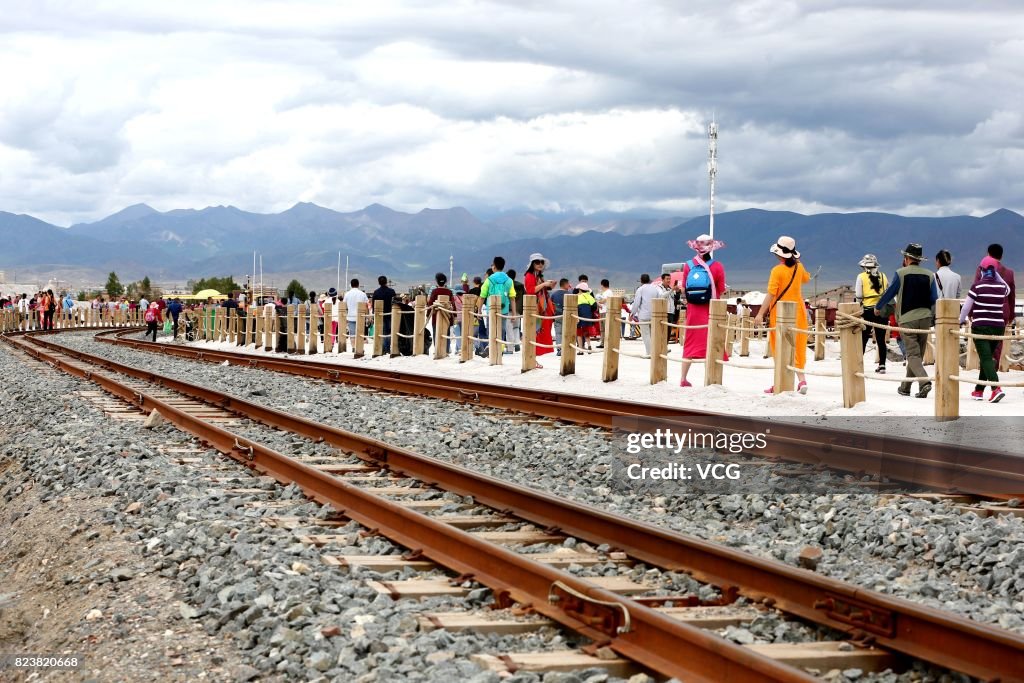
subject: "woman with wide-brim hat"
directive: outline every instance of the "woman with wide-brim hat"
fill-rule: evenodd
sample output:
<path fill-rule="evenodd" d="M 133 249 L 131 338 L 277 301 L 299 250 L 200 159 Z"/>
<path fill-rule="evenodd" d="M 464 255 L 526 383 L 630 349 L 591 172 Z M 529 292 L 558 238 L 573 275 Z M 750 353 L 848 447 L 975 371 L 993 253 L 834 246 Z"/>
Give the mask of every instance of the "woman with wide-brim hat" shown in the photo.
<path fill-rule="evenodd" d="M 795 326 L 797 330 L 808 330 L 806 309 L 803 303 L 802 285 L 810 281 L 810 274 L 800 261 L 800 254 L 796 249 L 796 241 L 790 236 L 781 236 L 768 250 L 777 256 L 779 263 L 771 270 L 767 290 L 767 295 L 754 320 L 754 325 L 759 327 L 767 312 L 769 316 L 769 327 L 776 327 L 777 305 L 779 301 L 788 301 L 796 304 L 796 317 Z M 806 361 L 807 333 L 794 333 L 795 358 L 794 365 L 798 381 L 797 391 L 802 394 L 807 394 L 806 378 L 803 371 Z M 776 341 L 776 334 L 773 330 L 769 336 L 770 349 L 774 352 Z M 764 393 L 774 393 L 774 387 L 769 387 Z"/>
<path fill-rule="evenodd" d="M 855 281 L 855 300 L 863 305 L 863 320 L 883 325 L 888 324 L 888 314 L 878 315 L 874 314 L 874 307 L 888 287 L 888 278 L 880 271 L 877 257 L 873 254 L 864 254 L 858 265 L 863 269 Z M 878 350 L 878 365 L 875 372 L 879 374 L 885 374 L 886 370 L 887 351 L 885 342 L 886 332 L 885 328 L 865 326 L 862 335 L 862 353 L 868 341 L 874 335 Z"/>
<path fill-rule="evenodd" d="M 540 253 L 533 253 L 530 257 L 530 263 L 526 270 L 524 277 L 524 288 L 527 295 L 535 295 L 537 299 L 537 315 L 544 316 L 554 316 L 554 305 L 550 298 L 550 291 L 555 285 L 555 280 L 544 280 L 543 274 L 548 265 L 547 259 Z M 553 320 L 540 320 L 537 325 L 536 342 L 536 357 L 552 352 L 553 341 L 552 330 Z M 543 369 L 541 363 L 535 363 L 535 369 Z"/>
<path fill-rule="evenodd" d="M 694 258 L 683 264 L 681 280 L 673 284 L 681 287 L 687 304 L 685 316 L 686 327 L 694 326 L 698 327 L 707 325 L 710 317 L 710 300 L 721 298 L 726 286 L 726 276 L 723 264 L 712 256 L 714 252 L 725 247 L 725 243 L 713 239 L 705 233 L 686 243 L 696 254 Z M 708 329 L 704 329 L 686 329 L 683 338 L 682 369 L 680 387 L 692 387 L 687 378 L 693 359 L 705 359 L 707 349 Z M 727 354 L 723 360 L 729 360 Z"/>

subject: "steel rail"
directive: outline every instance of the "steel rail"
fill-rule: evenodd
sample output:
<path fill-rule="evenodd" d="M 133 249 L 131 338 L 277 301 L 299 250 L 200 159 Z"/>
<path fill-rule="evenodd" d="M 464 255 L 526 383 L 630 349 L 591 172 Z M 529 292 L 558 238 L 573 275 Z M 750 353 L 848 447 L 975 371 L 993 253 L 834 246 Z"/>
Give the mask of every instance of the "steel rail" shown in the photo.
<path fill-rule="evenodd" d="M 335 508 L 345 516 L 434 561 L 493 590 L 498 600 L 520 603 L 578 633 L 662 675 L 706 683 L 728 680 L 740 683 L 774 681 L 781 683 L 810 683 L 815 677 L 667 616 L 637 602 L 598 587 L 572 575 L 480 539 L 467 532 L 398 505 L 253 441 L 211 424 L 145 392 L 123 384 L 112 377 L 68 363 L 49 349 L 35 347 L 6 335 L 4 341 L 68 373 L 95 383 L 110 393 L 145 411 L 159 410 L 163 418 L 249 468 L 274 477 L 280 484 L 296 484 L 312 499 Z M 556 586 L 565 586 L 595 604 L 616 605 L 628 618 L 628 627 L 603 628 L 584 613 L 563 609 L 553 596 Z M 67 355 L 86 361 L 88 354 L 74 352 Z M 130 376 L 155 375 L 134 369 Z M 233 398 L 234 411 L 246 402 Z M 112 368 L 118 365 L 108 361 L 102 366 Z"/>
<path fill-rule="evenodd" d="M 752 417 L 646 404 L 630 401 L 492 385 L 476 382 L 370 368 L 357 368 L 315 361 L 272 358 L 242 353 L 214 351 L 122 338 L 133 331 L 121 328 L 98 333 L 97 340 L 173 356 L 252 367 L 391 391 L 517 411 L 581 424 L 639 432 L 662 428 L 749 433 L 764 433 L 766 424 L 771 424 L 766 447 L 751 454 L 863 475 L 868 474 L 944 492 L 978 494 L 1004 498 L 1024 496 L 1024 455 L 971 447 L 779 421 L 764 417 Z"/>
<path fill-rule="evenodd" d="M 143 379 L 282 429 L 324 441 L 391 470 L 456 493 L 472 496 L 477 502 L 596 544 L 607 544 L 649 564 L 686 573 L 719 587 L 725 595 L 741 594 L 752 599 L 763 601 L 785 612 L 846 633 L 858 639 L 984 679 L 1024 682 L 1024 637 L 904 600 L 863 589 L 807 571 L 611 514 L 429 458 L 389 444 L 226 395 L 220 392 L 161 376 L 30 336 L 31 342 Z"/>

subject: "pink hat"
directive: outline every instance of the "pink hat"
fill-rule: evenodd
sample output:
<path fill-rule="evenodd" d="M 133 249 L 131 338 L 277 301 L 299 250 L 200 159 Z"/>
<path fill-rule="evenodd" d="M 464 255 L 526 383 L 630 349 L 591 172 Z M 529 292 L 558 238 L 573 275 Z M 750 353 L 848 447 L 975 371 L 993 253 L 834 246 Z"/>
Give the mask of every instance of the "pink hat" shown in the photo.
<path fill-rule="evenodd" d="M 690 248 L 695 250 L 699 254 L 704 254 L 725 247 L 725 243 L 718 240 L 712 239 L 710 235 L 702 234 L 693 240 L 689 240 L 687 244 Z"/>
<path fill-rule="evenodd" d="M 984 270 L 990 267 L 998 269 L 999 264 L 1000 265 L 999 261 L 991 256 L 986 255 L 981 261 L 979 265 L 980 269 Z"/>

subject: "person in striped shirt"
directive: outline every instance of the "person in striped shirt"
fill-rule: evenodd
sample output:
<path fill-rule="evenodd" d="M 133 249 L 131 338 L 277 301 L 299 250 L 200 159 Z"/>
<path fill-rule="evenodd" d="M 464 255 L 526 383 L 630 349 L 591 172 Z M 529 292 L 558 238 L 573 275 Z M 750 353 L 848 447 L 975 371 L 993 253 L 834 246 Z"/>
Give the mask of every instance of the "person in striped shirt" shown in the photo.
<path fill-rule="evenodd" d="M 999 262 L 991 256 L 986 256 L 980 263 L 979 270 L 981 277 L 971 286 L 960 315 L 961 326 L 970 317 L 972 333 L 979 335 L 1002 336 L 1005 329 L 1004 304 L 1010 293 L 1010 288 L 998 272 Z M 978 353 L 980 364 L 979 381 L 990 382 L 998 382 L 996 348 L 998 340 L 975 338 L 974 342 Z M 1005 395 L 999 386 L 992 385 L 989 402 L 996 403 L 1003 399 Z M 973 400 L 984 400 L 984 385 L 978 384 L 972 394 Z"/>

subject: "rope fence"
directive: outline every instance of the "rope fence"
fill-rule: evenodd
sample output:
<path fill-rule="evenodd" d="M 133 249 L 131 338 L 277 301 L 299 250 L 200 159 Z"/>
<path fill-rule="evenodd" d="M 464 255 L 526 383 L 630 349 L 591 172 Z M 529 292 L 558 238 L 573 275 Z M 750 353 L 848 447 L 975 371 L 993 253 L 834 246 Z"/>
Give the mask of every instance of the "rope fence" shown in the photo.
<path fill-rule="evenodd" d="M 382 319 L 392 321 L 391 339 L 412 340 L 415 355 L 425 352 L 426 330 L 432 327 L 438 344 L 432 352 L 438 360 L 448 355 L 447 342 L 463 342 L 455 358 L 459 362 L 477 362 L 473 347 L 497 345 L 488 356 L 490 364 L 501 364 L 502 349 L 506 358 L 515 340 L 501 340 L 500 325 L 488 325 L 489 337 L 474 336 L 478 319 L 522 320 L 521 357 L 524 372 L 536 369 L 537 352 L 571 348 L 572 353 L 561 353 L 560 375 L 576 374 L 577 356 L 602 356 L 601 375 L 604 381 L 617 381 L 621 357 L 647 361 L 652 385 L 668 379 L 668 365 L 704 364 L 705 385 L 726 384 L 724 373 L 739 370 L 772 372 L 773 395 L 793 391 L 794 373 L 842 381 L 844 407 L 866 401 L 865 382 L 934 383 L 936 417 L 957 416 L 960 385 L 1019 387 L 1023 382 L 982 381 L 960 373 L 961 346 L 966 340 L 970 357 L 971 339 L 1004 343 L 1003 361 L 1010 355 L 1008 342 L 1022 339 L 1015 330 L 1001 335 L 984 335 L 961 329 L 959 322 L 959 301 L 943 299 L 937 303 L 935 324 L 924 330 L 864 321 L 862 307 L 856 304 L 840 304 L 833 329 L 823 329 L 824 317 L 819 315 L 814 329 L 798 329 L 796 302 L 779 302 L 773 326 L 754 327 L 749 316 L 730 317 L 723 300 L 712 300 L 706 323 L 669 322 L 665 300 L 653 300 L 651 320 L 622 320 L 621 297 L 610 297 L 603 317 L 579 317 L 576 295 L 566 294 L 561 315 L 538 315 L 532 294 L 523 299 L 523 311 L 514 315 L 499 313 L 496 300 L 490 300 L 488 314 L 478 313 L 476 297 L 468 294 L 461 309 L 451 307 L 444 296 L 430 306 L 419 296 L 413 310 L 372 310 L 361 304 L 355 318 L 364 324 L 374 322 L 373 333 L 347 334 L 348 311 L 344 305 L 323 311 L 297 309 L 281 315 L 260 307 L 247 314 L 231 314 L 221 308 L 185 311 L 179 333 L 188 319 L 191 338 L 305 354 L 324 352 L 330 354 L 354 353 L 361 358 L 363 342 L 372 343 L 372 357 L 382 355 L 386 336 Z M 934 375 L 903 377 L 864 373 L 862 331 L 870 328 L 929 337 L 924 362 L 935 365 Z M 796 366 L 796 342 L 801 334 L 815 340 L 815 360 L 824 338 L 839 337 L 841 371 Z M 133 315 L 96 309 L 83 309 L 55 317 L 53 327 L 141 325 L 141 311 Z M 706 335 L 706 354 L 697 358 L 685 358 L 669 353 L 669 336 L 673 330 L 689 330 L 688 335 Z M 39 317 L 6 310 L 0 313 L 0 330 L 40 329 Z M 577 344 L 577 324 L 603 323 L 602 349 L 588 349 Z M 749 355 L 748 340 L 764 337 L 765 333 L 775 333 L 771 353 L 765 344 L 766 364 L 736 360 Z M 648 326 L 646 351 L 622 346 L 621 328 L 631 331 Z M 560 337 L 549 344 L 536 339 L 542 320 L 562 321 Z M 410 314 L 416 317 L 411 333 L 397 331 L 397 321 Z M 439 311 L 452 319 L 437 315 L 431 323 L 430 311 Z M 738 357 L 733 347 L 740 344 Z"/>

